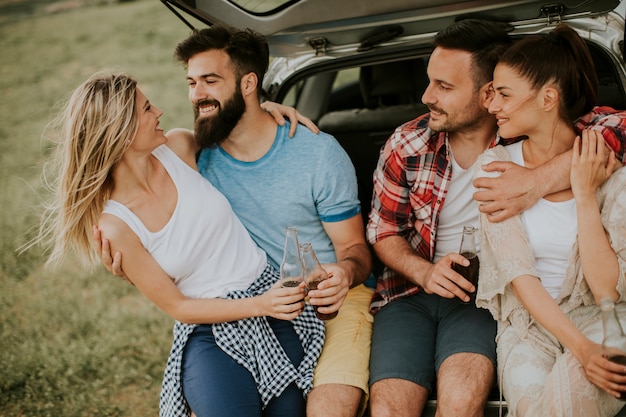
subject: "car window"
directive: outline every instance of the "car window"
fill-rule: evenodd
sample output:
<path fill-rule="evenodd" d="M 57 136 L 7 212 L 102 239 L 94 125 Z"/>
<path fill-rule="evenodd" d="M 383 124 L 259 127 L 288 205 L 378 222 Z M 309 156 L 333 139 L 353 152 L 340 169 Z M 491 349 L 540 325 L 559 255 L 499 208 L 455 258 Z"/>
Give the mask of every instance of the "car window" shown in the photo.
<path fill-rule="evenodd" d="M 336 76 L 330 92 L 327 111 L 334 111 L 351 108 L 358 108 L 363 107 L 363 100 L 359 80 L 361 68 L 357 67 L 355 68 L 350 68 L 337 71 L 337 75 Z"/>
<path fill-rule="evenodd" d="M 300 95 L 300 91 L 302 90 L 305 80 L 300 80 L 291 87 L 287 92 L 283 100 L 282 99 L 282 104 L 293 107 L 297 107 L 298 99 Z"/>
<path fill-rule="evenodd" d="M 343 70 L 339 71 L 333 84 L 333 91 L 344 87 L 350 84 L 357 82 L 359 78 L 360 68 L 350 68 Z"/>

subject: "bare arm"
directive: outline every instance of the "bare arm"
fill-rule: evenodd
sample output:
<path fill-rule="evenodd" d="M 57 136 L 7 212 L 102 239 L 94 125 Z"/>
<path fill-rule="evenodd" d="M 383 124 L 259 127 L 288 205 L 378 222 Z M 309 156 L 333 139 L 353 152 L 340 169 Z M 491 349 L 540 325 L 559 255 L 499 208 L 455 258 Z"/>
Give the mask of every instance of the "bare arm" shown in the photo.
<path fill-rule="evenodd" d="M 596 193 L 597 188 L 601 185 L 610 177 L 617 162 L 614 153 L 610 152 L 607 163 L 606 150 L 602 136 L 596 131 L 584 131 L 582 140 L 578 138 L 574 145 L 572 161 L 571 176 L 572 191 L 575 197 L 578 222 L 578 240 L 581 264 L 585 278 L 598 304 L 602 298 L 609 297 L 616 301 L 619 295 L 616 289 L 619 273 L 619 266 L 616 254 L 609 241 L 602 223 Z"/>
<path fill-rule="evenodd" d="M 467 266 L 470 262 L 460 254 L 450 253 L 434 264 L 420 256 L 402 236 L 389 236 L 375 243 L 374 248 L 377 255 L 386 266 L 403 276 L 411 282 L 422 287 L 428 294 L 437 294 L 446 298 L 457 297 L 466 302 L 470 299 L 465 290 L 471 292 L 475 289 L 472 284 L 452 269 L 452 263 L 458 263 Z"/>
<path fill-rule="evenodd" d="M 149 299 L 162 310 L 175 319 L 187 323 L 214 323 L 232 321 L 259 316 L 270 316 L 284 320 L 290 320 L 298 316 L 304 307 L 304 293 L 302 288 L 282 288 L 275 286 L 260 296 L 235 300 L 212 298 L 201 299 L 189 298 L 182 294 L 173 282 L 144 248 L 136 235 L 119 219 L 114 216 L 105 214 L 101 219 L 100 226 L 103 236 L 109 238 L 113 250 L 125 254 L 121 261 L 121 265 L 128 279 Z"/>
<path fill-rule="evenodd" d="M 491 162 L 483 167 L 485 172 L 500 171 L 501 175 L 497 177 L 478 177 L 474 182 L 475 188 L 483 189 L 474 193 L 474 199 L 480 203 L 479 210 L 487 215 L 488 220 L 492 222 L 501 222 L 533 206 L 541 198 L 549 194 L 570 188 L 570 180 L 569 176 L 572 151 L 570 150 L 557 156 L 550 161 L 533 169 L 523 167 L 512 162 L 502 161 Z"/>
<path fill-rule="evenodd" d="M 544 327 L 553 335 L 578 359 L 583 366 L 589 381 L 612 395 L 616 396 L 626 389 L 626 366 L 615 364 L 609 361 L 604 357 L 601 345 L 593 342 L 583 335 L 577 327 L 568 319 L 552 297 L 548 293 L 537 278 L 529 275 L 522 275 L 512 280 L 512 285 L 517 297 L 535 320 Z"/>
<path fill-rule="evenodd" d="M 349 219 L 337 222 L 323 222 L 323 226 L 333 245 L 337 259 L 336 263 L 322 265 L 329 274 L 330 278 L 319 284 L 317 290 L 308 292 L 312 305 L 329 306 L 320 308 L 321 313 L 332 313 L 341 307 L 350 288 L 354 287 L 364 282 L 370 273 L 372 264 L 370 251 L 365 240 L 363 222 L 360 213 Z"/>
<path fill-rule="evenodd" d="M 489 220 L 493 222 L 500 222 L 532 207 L 541 197 L 571 188 L 570 172 L 572 157 L 572 150 L 567 150 L 546 163 L 532 169 L 525 168 L 511 162 L 492 162 L 482 168 L 487 172 L 496 171 L 503 173 L 496 178 L 484 177 L 475 180 L 474 186 L 482 190 L 475 192 L 474 197 L 480 204 L 479 208 L 481 212 L 486 213 Z M 623 148 L 623 143 L 614 139 L 618 137 L 624 138 L 622 123 L 617 123 L 616 127 L 591 125 L 588 129 L 582 131 L 584 135 L 590 132 L 612 138 L 611 146 Z M 614 153 L 614 149 L 608 147 L 608 142 L 606 151 Z M 622 163 L 618 163 L 613 166 L 615 170 L 620 167 Z M 602 127 L 599 131 L 594 129 Z M 623 119 L 617 117 L 618 121 Z"/>

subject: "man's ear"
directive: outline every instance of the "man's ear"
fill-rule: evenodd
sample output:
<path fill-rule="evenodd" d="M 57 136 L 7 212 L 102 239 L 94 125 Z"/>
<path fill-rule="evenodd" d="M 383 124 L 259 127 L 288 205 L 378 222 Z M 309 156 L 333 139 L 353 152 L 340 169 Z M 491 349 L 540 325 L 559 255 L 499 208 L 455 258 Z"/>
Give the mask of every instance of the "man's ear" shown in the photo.
<path fill-rule="evenodd" d="M 493 82 L 491 81 L 482 86 L 479 92 L 479 97 L 480 103 L 484 108 L 488 109 L 495 96 L 495 91 L 493 87 Z"/>
<path fill-rule="evenodd" d="M 254 72 L 249 72 L 251 73 L 246 74 L 241 77 L 240 86 L 243 97 L 252 94 L 256 95 L 256 91 L 258 86 L 258 78 Z"/>

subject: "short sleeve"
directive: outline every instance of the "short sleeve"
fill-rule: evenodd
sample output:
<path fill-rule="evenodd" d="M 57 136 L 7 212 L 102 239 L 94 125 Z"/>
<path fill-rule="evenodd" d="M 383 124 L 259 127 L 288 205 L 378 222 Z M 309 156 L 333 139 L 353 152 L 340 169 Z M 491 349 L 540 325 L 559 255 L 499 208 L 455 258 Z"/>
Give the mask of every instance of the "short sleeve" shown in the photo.
<path fill-rule="evenodd" d="M 360 203 L 358 197 L 357 179 L 354 167 L 349 157 L 345 151 L 334 138 L 330 137 L 326 144 L 326 150 L 318 165 L 314 187 L 314 197 L 321 222 L 336 222 L 349 219 L 360 213 Z"/>

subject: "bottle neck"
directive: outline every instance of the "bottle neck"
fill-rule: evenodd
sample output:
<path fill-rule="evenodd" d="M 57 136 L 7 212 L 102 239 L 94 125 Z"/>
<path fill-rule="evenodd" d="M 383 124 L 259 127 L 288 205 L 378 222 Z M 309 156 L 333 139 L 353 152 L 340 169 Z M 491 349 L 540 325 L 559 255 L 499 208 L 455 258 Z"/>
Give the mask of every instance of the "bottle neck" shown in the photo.
<path fill-rule="evenodd" d="M 618 360 L 625 361 L 626 359 L 626 336 L 625 336 L 612 300 L 610 299 L 603 299 L 600 304 L 603 322 L 603 339 L 602 343 L 603 349 L 608 358 L 615 361 L 615 358 L 621 358 Z"/>
<path fill-rule="evenodd" d="M 476 254 L 475 228 L 471 226 L 464 226 L 463 233 L 461 241 L 460 252 L 462 254 Z"/>
<path fill-rule="evenodd" d="M 608 335 L 619 335 L 624 336 L 623 330 L 617 316 L 615 309 L 613 305 L 609 307 L 602 307 L 601 312 L 602 312 L 603 326 L 605 336 Z"/>

